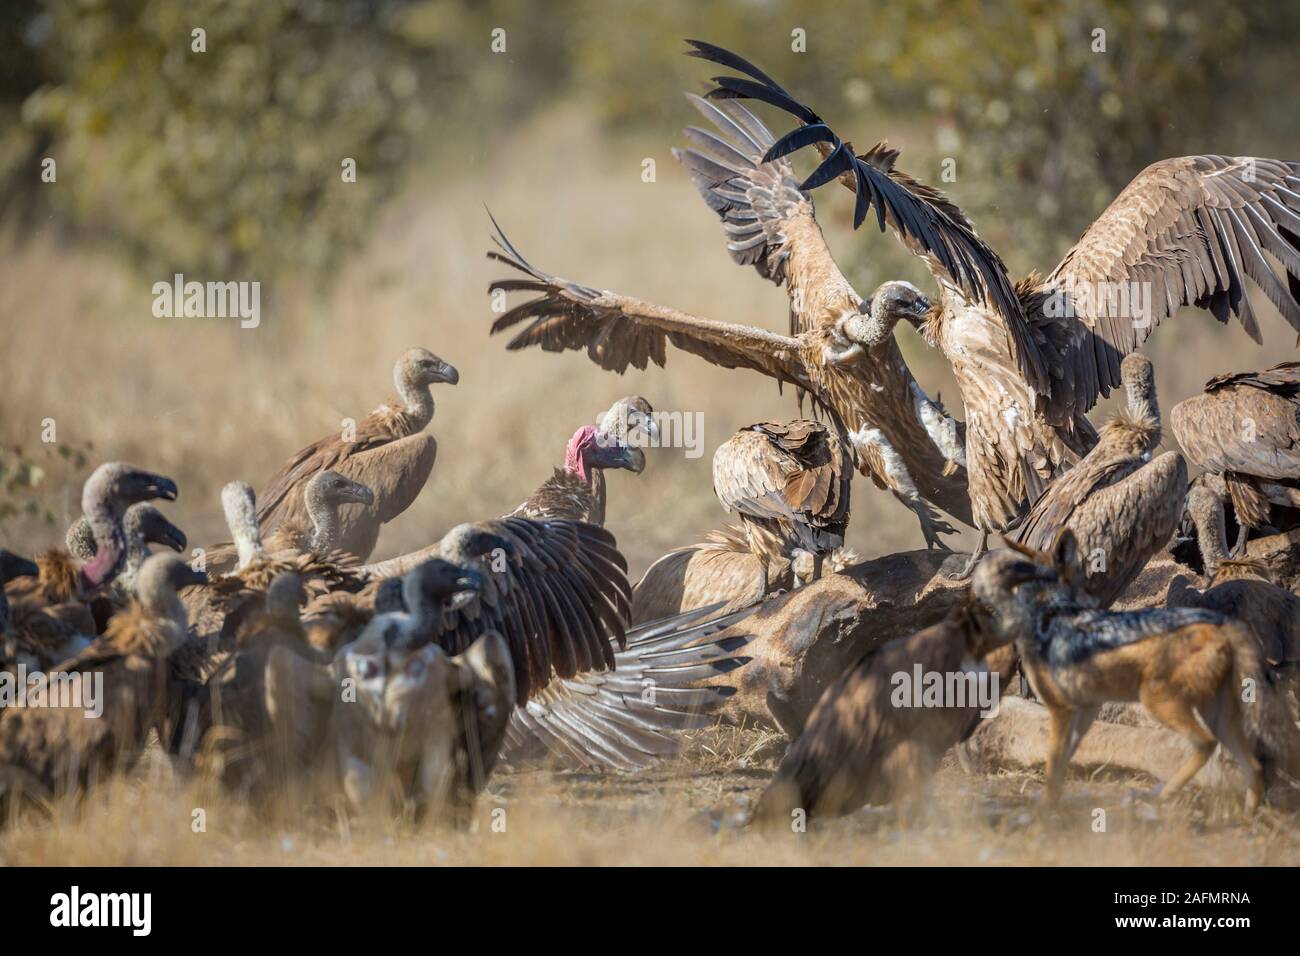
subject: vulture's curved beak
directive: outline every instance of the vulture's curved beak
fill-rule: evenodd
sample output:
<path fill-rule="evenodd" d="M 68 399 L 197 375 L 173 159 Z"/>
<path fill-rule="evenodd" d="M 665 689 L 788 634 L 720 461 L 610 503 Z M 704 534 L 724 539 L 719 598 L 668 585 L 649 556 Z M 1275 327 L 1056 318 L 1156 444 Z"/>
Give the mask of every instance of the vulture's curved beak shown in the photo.
<path fill-rule="evenodd" d="M 659 430 L 657 423 L 652 416 L 646 415 L 638 411 L 634 411 L 629 415 L 628 420 L 629 430 L 638 428 L 652 441 L 658 440 Z"/>
<path fill-rule="evenodd" d="M 143 474 L 145 491 L 153 498 L 174 501 L 178 499 L 178 488 L 175 482 L 164 476 L 152 474 Z"/>
<path fill-rule="evenodd" d="M 184 551 L 187 545 L 187 538 L 183 531 L 168 522 L 166 525 L 158 529 L 154 538 L 154 542 L 162 545 L 178 553 Z"/>
<path fill-rule="evenodd" d="M 0 584 L 6 583 L 11 580 L 22 577 L 39 577 L 39 568 L 37 563 L 7 551 L 0 551 Z"/>
<path fill-rule="evenodd" d="M 459 373 L 457 369 L 449 363 L 443 361 L 435 371 L 435 381 L 448 384 L 455 385 L 459 383 Z"/>
<path fill-rule="evenodd" d="M 375 496 L 372 490 L 367 486 L 358 482 L 354 482 L 344 488 L 340 498 L 344 501 L 363 504 L 372 507 L 375 503 Z"/>
<path fill-rule="evenodd" d="M 641 473 L 644 469 L 646 461 L 644 452 L 640 448 L 629 446 L 625 446 L 622 450 L 619 466 L 635 474 Z"/>

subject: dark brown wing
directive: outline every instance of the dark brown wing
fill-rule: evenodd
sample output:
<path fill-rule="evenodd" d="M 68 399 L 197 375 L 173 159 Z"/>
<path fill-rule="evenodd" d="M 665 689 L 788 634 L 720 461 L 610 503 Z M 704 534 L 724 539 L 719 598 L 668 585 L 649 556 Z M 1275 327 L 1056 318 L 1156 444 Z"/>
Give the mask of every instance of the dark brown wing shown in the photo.
<path fill-rule="evenodd" d="M 341 433 L 325 437 L 300 450 L 272 477 L 257 495 L 259 526 L 268 529 L 290 515 L 305 521 L 306 515 L 302 500 L 302 489 L 308 480 L 321 470 L 332 469 L 348 474 L 344 463 L 352 456 L 381 446 L 411 433 L 399 401 L 393 400 L 368 415 L 356 424 L 355 441 L 344 441 Z"/>
<path fill-rule="evenodd" d="M 507 348 L 515 350 L 537 345 L 547 351 L 582 350 L 603 369 L 622 372 L 630 366 L 644 370 L 651 361 L 662 367 L 666 360 L 666 342 L 724 368 L 747 368 L 807 388 L 799 370 L 798 340 L 762 329 L 707 320 L 608 291 L 601 291 L 544 273 L 525 261 L 498 228 L 494 240 L 502 251 L 487 254 L 528 277 L 497 280 L 489 286 L 491 292 L 527 291 L 537 296 L 497 317 L 491 329 L 494 335 L 528 320 L 527 326 L 510 340 Z"/>
<path fill-rule="evenodd" d="M 1078 508 L 1094 493 L 1123 479 L 1140 468 L 1144 462 L 1125 453 L 1114 453 L 1104 444 L 1100 444 L 1076 465 L 1052 482 L 1033 505 L 1014 534 L 1015 540 L 1041 551 L 1050 551 L 1061 529 L 1067 526 Z"/>
<path fill-rule="evenodd" d="M 753 518 L 785 521 L 797 528 L 836 530 L 841 537 L 848 518 L 852 462 L 834 431 L 815 421 L 798 420 L 788 423 L 763 422 L 740 431 L 720 447 L 714 456 L 713 471 L 714 491 L 725 509 Z"/>
<path fill-rule="evenodd" d="M 514 554 L 507 557 L 489 554 L 478 557 L 441 553 L 445 559 L 477 568 L 488 584 L 466 605 L 446 613 L 439 643 L 451 654 L 461 653 L 485 630 L 496 630 L 506 639 L 516 670 L 516 692 L 520 705 L 547 686 L 554 677 L 571 678 L 583 672 L 613 669 L 615 662 L 613 643 L 623 646 L 625 626 L 630 618 L 631 587 L 626 577 L 627 566 L 612 534 L 597 526 L 570 520 L 535 520 L 519 517 L 508 517 L 477 523 L 476 527 L 510 541 Z"/>
<path fill-rule="evenodd" d="M 674 151 L 708 205 L 721 217 L 729 251 L 739 265 L 753 265 L 760 276 L 786 286 L 790 302 L 790 327 L 792 335 L 819 325 L 833 325 L 844 313 L 860 311 L 861 299 L 835 263 L 815 218 L 813 202 L 801 188 L 789 160 L 782 157 L 765 163 L 762 156 L 775 144 L 775 137 L 757 117 L 736 100 L 708 100 L 692 95 L 687 98 L 718 129 L 719 135 L 690 126 L 684 132 L 692 147 Z"/>
<path fill-rule="evenodd" d="M 643 625 L 627 633 L 627 647 L 616 654 L 614 671 L 589 673 L 554 681 L 512 714 L 501 756 L 515 766 L 546 751 L 567 769 L 639 770 L 677 751 L 681 741 L 673 732 L 710 725 L 716 720 L 714 713 L 735 691 L 730 686 L 694 686 L 701 680 L 729 673 L 749 660 L 736 654 L 746 646 L 750 636 L 734 634 L 714 640 L 713 636 L 746 617 L 753 607 L 699 623 L 719 608 L 714 605 Z"/>
<path fill-rule="evenodd" d="M 1247 295 L 1246 276 L 1253 280 L 1293 327 L 1300 331 L 1300 163 L 1260 158 L 1207 155 L 1166 159 L 1150 165 L 1129 184 L 1090 227 L 1041 286 L 1033 319 L 1044 325 L 1056 324 L 1067 331 L 1051 405 L 1057 409 L 1065 403 L 1086 411 L 1100 395 L 1120 384 L 1120 360 L 1144 342 L 1155 327 L 1185 304 L 1207 309 L 1223 324 L 1234 315 L 1249 335 L 1260 342 L 1260 332 Z M 1135 288 L 1150 291 L 1150 315 L 1117 297 Z M 1279 272 L 1265 259 L 1266 252 L 1284 267 Z"/>
<path fill-rule="evenodd" d="M 937 190 L 894 168 L 898 153 L 881 144 L 857 158 L 848 144 L 841 141 L 814 111 L 802 105 L 770 77 L 738 55 L 703 41 L 687 40 L 693 48 L 687 53 L 742 73 L 746 77 L 714 76 L 717 87 L 706 95 L 711 100 L 756 99 L 788 112 L 804 124 L 770 146 L 762 158 L 770 162 L 810 145 L 818 145 L 826 159 L 798 188 L 807 191 L 838 178 L 857 193 L 854 224 L 860 226 L 873 206 L 882 233 L 888 225 L 913 252 L 927 261 L 931 270 L 974 299 L 984 301 L 1006 317 L 1022 317 L 1021 305 L 1001 259 L 979 238 L 969 220 L 960 209 Z"/>
<path fill-rule="evenodd" d="M 553 474 L 524 502 L 510 514 L 528 518 L 564 518 L 573 520 L 594 522 L 593 517 L 597 504 L 591 488 L 581 479 L 561 468 L 556 468 Z"/>

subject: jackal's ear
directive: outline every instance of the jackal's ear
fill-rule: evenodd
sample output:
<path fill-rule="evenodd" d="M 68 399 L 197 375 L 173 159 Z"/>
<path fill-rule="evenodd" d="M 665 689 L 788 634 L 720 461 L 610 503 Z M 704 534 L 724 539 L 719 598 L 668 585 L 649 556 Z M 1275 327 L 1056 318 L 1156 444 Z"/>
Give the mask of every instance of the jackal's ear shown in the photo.
<path fill-rule="evenodd" d="M 1066 527 L 1057 536 L 1052 551 L 1052 560 L 1058 572 L 1073 570 L 1079 567 L 1079 544 L 1073 531 Z"/>
<path fill-rule="evenodd" d="M 1003 542 L 1006 547 L 1020 554 L 1034 562 L 1045 566 L 1053 564 L 1053 558 L 1049 555 L 1004 535 Z"/>

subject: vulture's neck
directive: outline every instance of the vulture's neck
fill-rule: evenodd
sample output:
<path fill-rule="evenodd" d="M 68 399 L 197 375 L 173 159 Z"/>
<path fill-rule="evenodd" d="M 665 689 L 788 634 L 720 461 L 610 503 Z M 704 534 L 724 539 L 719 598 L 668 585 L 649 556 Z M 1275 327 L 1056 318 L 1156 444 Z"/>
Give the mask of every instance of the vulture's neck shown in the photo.
<path fill-rule="evenodd" d="M 126 539 L 126 556 L 124 569 L 118 577 L 118 583 L 127 591 L 133 593 L 136 588 L 138 572 L 144 561 L 150 554 L 143 530 L 138 528 L 133 528 L 127 530 Z"/>
<path fill-rule="evenodd" d="M 569 474 L 575 476 L 590 488 L 593 482 L 593 475 L 599 471 L 591 467 L 587 460 L 583 449 L 579 445 L 573 444 L 566 449 L 566 456 L 565 471 Z"/>
<path fill-rule="evenodd" d="M 1161 423 L 1159 406 L 1154 388 L 1142 388 L 1134 384 L 1129 384 L 1126 388 L 1126 392 L 1129 411 L 1131 417 L 1144 423 L 1151 429 L 1150 434 L 1151 447 L 1158 445 L 1161 439 Z"/>
<path fill-rule="evenodd" d="M 97 502 L 86 517 L 92 531 L 96 548 L 94 557 L 81 568 L 82 583 L 87 589 L 92 589 L 107 581 L 112 580 L 121 570 L 125 560 L 127 544 L 120 513 L 107 502 Z"/>
<path fill-rule="evenodd" d="M 405 413 L 412 421 L 416 431 L 423 430 L 431 421 L 434 415 L 435 405 L 429 384 L 415 383 L 405 376 L 396 381 L 397 390 Z"/>
<path fill-rule="evenodd" d="M 1197 533 L 1197 542 L 1201 552 L 1207 576 L 1212 576 L 1214 570 L 1229 557 L 1224 511 L 1221 505 L 1205 509 L 1199 509 L 1192 515 Z"/>
<path fill-rule="evenodd" d="M 341 537 L 341 525 L 338 508 L 325 501 L 322 495 L 314 494 L 309 487 L 306 504 L 313 526 L 313 532 L 311 536 L 311 549 L 318 553 L 328 552 L 336 547 Z"/>
<path fill-rule="evenodd" d="M 155 581 L 137 596 L 143 608 L 153 619 L 172 625 L 183 635 L 187 628 L 187 613 L 175 587 L 164 581 Z"/>

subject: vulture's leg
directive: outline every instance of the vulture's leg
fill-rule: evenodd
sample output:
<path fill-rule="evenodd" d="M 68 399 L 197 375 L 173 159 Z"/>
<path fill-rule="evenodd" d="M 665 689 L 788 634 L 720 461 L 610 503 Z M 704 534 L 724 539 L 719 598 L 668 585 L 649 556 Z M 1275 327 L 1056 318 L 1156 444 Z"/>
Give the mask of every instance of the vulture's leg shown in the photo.
<path fill-rule="evenodd" d="M 935 549 L 948 552 L 952 550 L 940 537 L 942 535 L 955 534 L 956 530 L 940 516 L 938 512 L 923 499 L 918 496 L 911 500 L 903 499 L 905 503 L 915 512 L 920 523 L 927 550 Z"/>
<path fill-rule="evenodd" d="M 1246 552 L 1249 529 L 1245 524 L 1240 524 L 1236 541 L 1230 552 L 1230 557 L 1235 559 L 1243 556 Z"/>
<path fill-rule="evenodd" d="M 950 576 L 950 580 L 961 581 L 968 579 L 971 575 L 976 565 L 986 552 L 988 543 L 989 530 L 981 530 L 980 538 L 968 561 L 961 571 L 954 575 Z"/>

